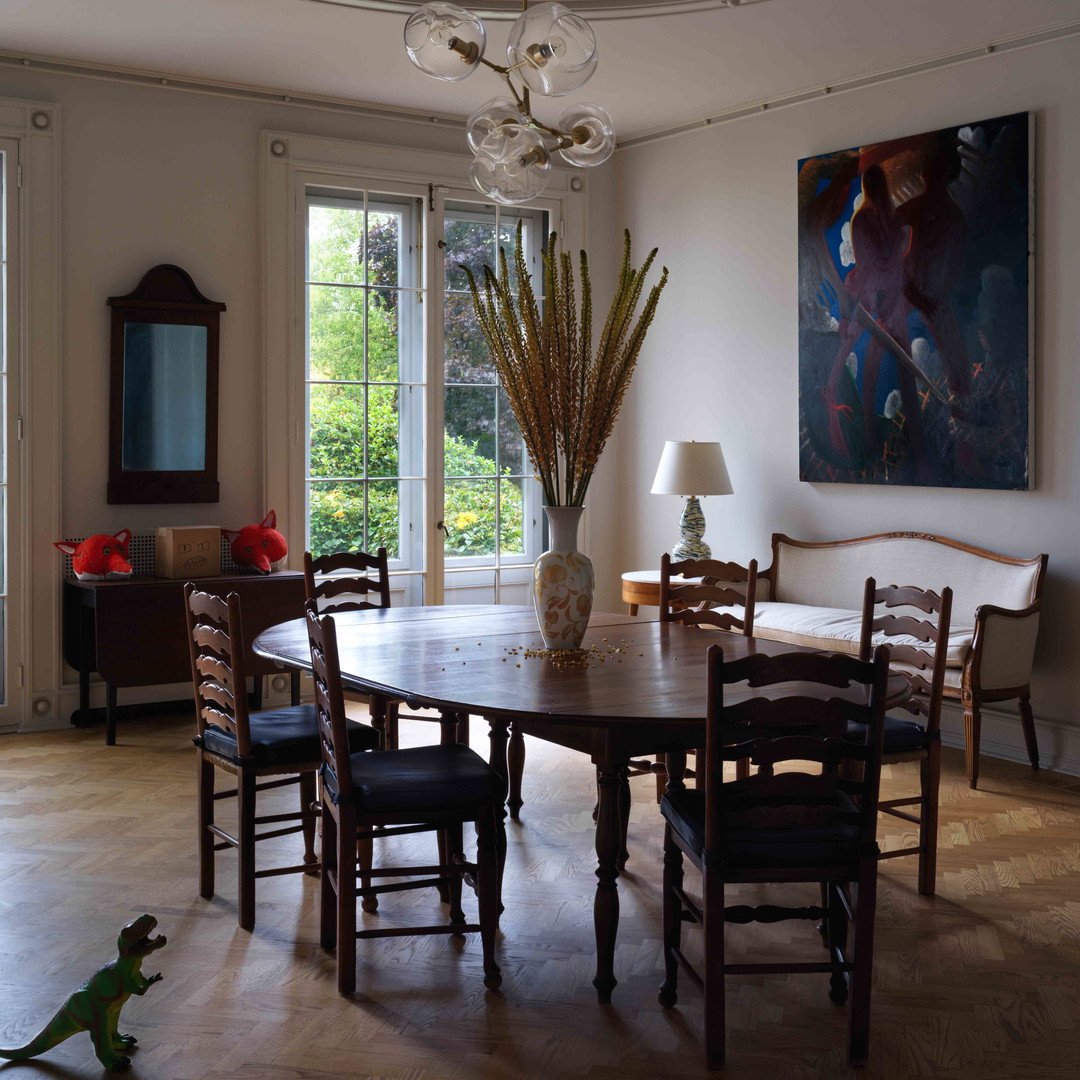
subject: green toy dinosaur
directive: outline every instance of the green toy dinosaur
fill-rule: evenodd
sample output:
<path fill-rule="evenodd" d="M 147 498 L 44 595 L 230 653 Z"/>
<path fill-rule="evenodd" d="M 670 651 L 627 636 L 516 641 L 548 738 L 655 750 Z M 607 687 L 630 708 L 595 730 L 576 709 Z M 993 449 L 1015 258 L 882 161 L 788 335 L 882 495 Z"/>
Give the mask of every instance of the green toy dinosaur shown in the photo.
<path fill-rule="evenodd" d="M 0 1059 L 24 1060 L 41 1054 L 80 1031 L 89 1031 L 96 1055 L 103 1066 L 114 1071 L 125 1071 L 132 1061 L 125 1053 L 138 1042 L 134 1036 L 119 1033 L 118 1027 L 121 1009 L 132 994 L 143 995 L 151 985 L 163 979 L 160 972 L 147 978 L 140 973 L 143 958 L 167 944 L 165 936 L 150 937 L 157 925 L 157 920 L 147 913 L 122 927 L 118 939 L 118 958 L 104 966 L 74 991 L 42 1032 L 23 1047 L 9 1050 L 0 1049 Z"/>

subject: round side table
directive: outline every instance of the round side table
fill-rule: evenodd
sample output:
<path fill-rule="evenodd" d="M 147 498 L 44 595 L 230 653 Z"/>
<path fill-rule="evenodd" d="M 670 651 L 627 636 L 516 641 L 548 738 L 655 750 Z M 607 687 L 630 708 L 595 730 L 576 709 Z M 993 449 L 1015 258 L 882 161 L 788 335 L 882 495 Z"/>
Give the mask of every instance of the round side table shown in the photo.
<path fill-rule="evenodd" d="M 650 606 L 659 606 L 659 591 L 660 575 L 659 570 L 645 570 L 622 573 L 622 601 L 628 605 L 628 613 L 636 616 L 639 605 Z M 677 581 L 684 584 L 701 580 L 696 578 L 688 579 L 677 577 Z"/>

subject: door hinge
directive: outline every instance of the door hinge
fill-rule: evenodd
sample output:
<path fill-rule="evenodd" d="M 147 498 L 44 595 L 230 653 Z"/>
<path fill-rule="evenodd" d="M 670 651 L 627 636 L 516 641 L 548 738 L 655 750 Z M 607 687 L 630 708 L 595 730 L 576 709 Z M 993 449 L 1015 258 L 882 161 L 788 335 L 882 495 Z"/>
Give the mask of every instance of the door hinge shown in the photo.
<path fill-rule="evenodd" d="M 25 672 L 23 663 L 16 665 L 17 677 L 17 684 L 19 688 L 23 688 L 25 685 Z"/>
<path fill-rule="evenodd" d="M 24 419 L 20 414 L 17 418 L 17 441 L 23 441 L 24 435 Z"/>
<path fill-rule="evenodd" d="M 21 164 L 18 164 L 16 170 L 16 178 L 17 188 L 22 188 L 23 184 L 23 168 Z"/>
<path fill-rule="evenodd" d="M 434 212 L 434 188 L 433 184 L 428 184 L 428 207 L 430 212 Z"/>

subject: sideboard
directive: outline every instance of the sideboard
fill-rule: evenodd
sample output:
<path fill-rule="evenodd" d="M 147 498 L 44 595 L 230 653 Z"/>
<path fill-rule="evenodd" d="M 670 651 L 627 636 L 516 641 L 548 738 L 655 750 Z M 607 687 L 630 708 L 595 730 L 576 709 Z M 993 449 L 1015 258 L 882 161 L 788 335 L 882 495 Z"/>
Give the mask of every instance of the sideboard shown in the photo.
<path fill-rule="evenodd" d="M 115 745 L 118 689 L 190 681 L 191 672 L 183 596 L 184 581 L 147 575 L 134 575 L 126 579 L 102 581 L 65 580 L 63 592 L 63 650 L 65 661 L 79 673 L 79 710 L 71 718 L 73 725 L 87 724 L 90 714 L 90 674 L 97 670 L 106 685 L 106 745 Z M 241 600 L 248 672 L 254 676 L 255 708 L 261 707 L 261 676 L 282 671 L 280 667 L 250 651 L 250 642 L 270 625 L 302 616 L 305 596 L 303 574 L 298 571 L 280 571 L 267 576 L 236 572 L 195 580 L 198 588 L 224 597 L 235 591 Z M 299 703 L 299 675 L 292 673 L 292 703 Z"/>

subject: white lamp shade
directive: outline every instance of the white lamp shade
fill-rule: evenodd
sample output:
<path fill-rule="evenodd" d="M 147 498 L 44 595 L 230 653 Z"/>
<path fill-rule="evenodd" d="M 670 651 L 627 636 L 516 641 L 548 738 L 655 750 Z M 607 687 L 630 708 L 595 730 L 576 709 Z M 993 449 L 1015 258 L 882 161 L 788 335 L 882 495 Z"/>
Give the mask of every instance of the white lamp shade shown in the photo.
<path fill-rule="evenodd" d="M 732 494 L 733 491 L 720 444 L 716 442 L 695 442 L 667 441 L 664 448 L 651 490 L 655 494 L 672 494 L 688 496 L 699 496 Z"/>

